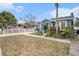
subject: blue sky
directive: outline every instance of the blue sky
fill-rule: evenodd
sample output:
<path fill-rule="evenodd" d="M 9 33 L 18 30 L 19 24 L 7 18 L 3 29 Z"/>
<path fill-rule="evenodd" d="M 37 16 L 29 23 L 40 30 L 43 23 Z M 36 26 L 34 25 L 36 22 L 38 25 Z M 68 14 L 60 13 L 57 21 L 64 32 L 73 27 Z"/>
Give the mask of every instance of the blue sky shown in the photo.
<path fill-rule="evenodd" d="M 23 22 L 26 20 L 23 20 L 23 18 L 26 16 L 24 15 L 31 14 L 36 17 L 36 21 L 37 20 L 49 19 L 55 17 L 55 4 L 53 3 L 34 3 L 36 4 L 32 3 L 0 3 L 0 12 L 4 11 L 2 10 L 8 11 L 14 14 L 16 17 L 18 21 L 19 22 Z M 70 14 L 72 11 L 76 17 L 77 15 L 78 17 L 79 13 L 78 15 L 79 9 L 79 4 L 77 3 L 62 3 L 64 4 L 59 4 L 59 17 L 71 15 Z M 21 19 L 21 18 L 22 18 L 22 19 Z"/>
<path fill-rule="evenodd" d="M 45 18 L 45 17 L 43 14 L 47 12 L 52 10 L 53 8 L 52 4 L 28 4 L 22 3 L 24 4 L 20 3 L 22 4 L 18 3 L 20 4 L 16 4 L 14 5 L 19 6 L 20 5 L 24 7 L 24 10 L 18 13 L 15 13 L 16 15 L 21 16 L 25 16 L 25 14 L 31 14 L 37 18 L 38 18 L 42 17 L 41 19 Z M 44 17 L 43 17 L 43 16 L 44 16 Z"/>

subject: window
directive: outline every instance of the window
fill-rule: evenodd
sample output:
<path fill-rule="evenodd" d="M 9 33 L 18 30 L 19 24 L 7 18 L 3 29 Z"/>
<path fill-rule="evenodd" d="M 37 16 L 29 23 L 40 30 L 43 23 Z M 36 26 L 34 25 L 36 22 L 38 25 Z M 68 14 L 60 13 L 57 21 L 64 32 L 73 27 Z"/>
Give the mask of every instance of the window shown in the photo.
<path fill-rule="evenodd" d="M 72 27 L 73 25 L 73 20 L 68 20 L 67 22 L 67 26 Z"/>
<path fill-rule="evenodd" d="M 76 22 L 76 27 L 79 27 L 79 19 L 77 19 Z"/>
<path fill-rule="evenodd" d="M 61 29 L 63 30 L 65 26 L 65 21 L 61 22 Z"/>

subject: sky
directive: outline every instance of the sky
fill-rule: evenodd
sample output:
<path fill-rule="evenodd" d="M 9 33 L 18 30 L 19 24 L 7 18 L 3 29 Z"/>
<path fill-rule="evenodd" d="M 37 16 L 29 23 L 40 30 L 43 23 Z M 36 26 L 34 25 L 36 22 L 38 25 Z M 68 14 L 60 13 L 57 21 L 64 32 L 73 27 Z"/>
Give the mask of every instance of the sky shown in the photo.
<path fill-rule="evenodd" d="M 41 20 L 55 18 L 56 16 L 55 12 L 56 14 L 55 10 L 56 12 L 55 4 L 53 3 L 0 3 L 0 12 L 4 11 L 8 11 L 15 15 L 16 19 L 17 17 L 18 23 L 22 23 L 26 20 L 24 20 L 25 15 L 31 14 L 36 17 L 36 20 L 41 21 Z M 58 9 L 59 13 L 59 17 L 68 16 L 73 12 L 75 17 L 78 17 L 79 15 L 79 4 L 77 3 L 59 3 L 59 11 Z"/>

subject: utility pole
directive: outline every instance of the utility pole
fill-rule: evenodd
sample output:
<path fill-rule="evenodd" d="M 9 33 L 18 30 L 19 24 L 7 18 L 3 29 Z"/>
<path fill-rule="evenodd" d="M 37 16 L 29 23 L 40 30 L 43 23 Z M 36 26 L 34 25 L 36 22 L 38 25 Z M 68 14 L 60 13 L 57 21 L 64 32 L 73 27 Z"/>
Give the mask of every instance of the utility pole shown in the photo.
<path fill-rule="evenodd" d="M 58 38 L 58 27 L 59 23 L 58 18 L 58 5 L 59 7 L 58 3 L 55 3 L 56 9 L 56 34 Z"/>

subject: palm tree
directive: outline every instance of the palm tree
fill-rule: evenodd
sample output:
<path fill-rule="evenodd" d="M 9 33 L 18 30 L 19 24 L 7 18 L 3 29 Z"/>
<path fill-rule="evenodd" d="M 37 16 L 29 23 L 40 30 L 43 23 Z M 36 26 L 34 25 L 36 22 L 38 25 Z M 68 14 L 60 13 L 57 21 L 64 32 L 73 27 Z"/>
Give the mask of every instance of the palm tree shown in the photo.
<path fill-rule="evenodd" d="M 56 33 L 58 38 L 58 22 L 59 24 L 58 19 L 58 5 L 59 7 L 58 3 L 55 3 L 56 9 Z"/>

